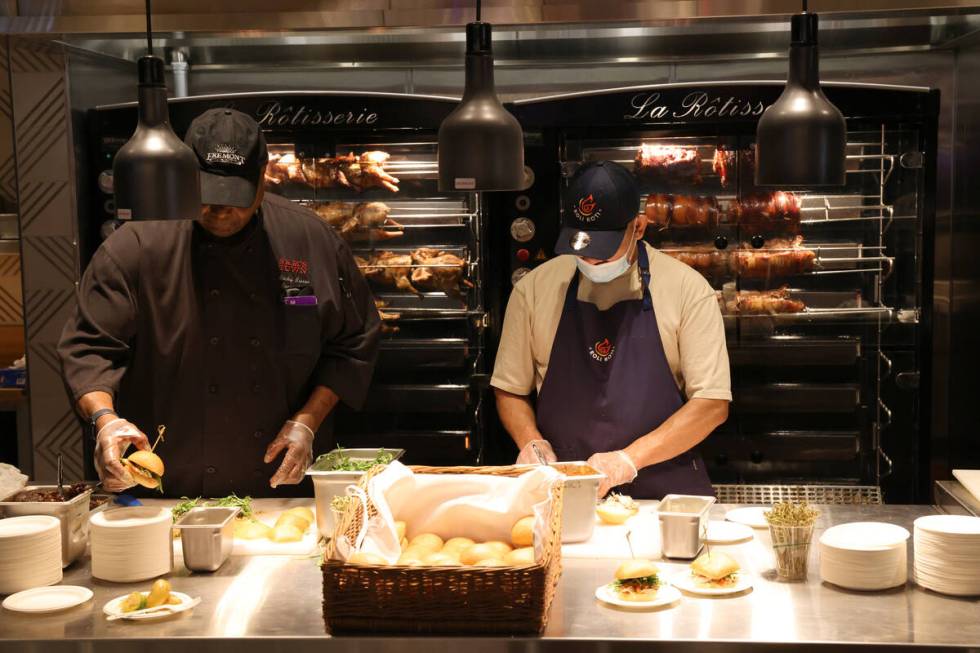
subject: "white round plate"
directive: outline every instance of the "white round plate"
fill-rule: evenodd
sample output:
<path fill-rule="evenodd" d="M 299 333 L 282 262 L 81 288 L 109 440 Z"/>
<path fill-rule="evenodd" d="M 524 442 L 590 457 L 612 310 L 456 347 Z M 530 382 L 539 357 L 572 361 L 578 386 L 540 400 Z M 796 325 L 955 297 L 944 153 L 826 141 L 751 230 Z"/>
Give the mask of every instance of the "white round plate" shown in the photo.
<path fill-rule="evenodd" d="M 132 620 L 137 621 L 158 619 L 168 617 L 174 614 L 186 611 L 196 606 L 200 601 L 200 599 L 193 599 L 186 594 L 179 592 L 171 591 L 171 595 L 180 599 L 180 604 L 170 606 L 171 610 L 167 611 L 146 612 L 138 611 L 131 613 L 125 613 L 121 611 L 120 606 L 123 601 L 127 598 L 128 594 L 117 597 L 105 604 L 103 611 L 106 616 L 117 617 L 127 620 Z"/>
<path fill-rule="evenodd" d="M 950 536 L 954 538 L 958 536 L 975 536 L 980 535 L 980 517 L 957 515 L 937 515 L 918 517 L 914 522 L 914 526 L 930 533 L 942 536 Z"/>
<path fill-rule="evenodd" d="M 729 544 L 747 541 L 753 539 L 754 534 L 751 528 L 744 524 L 732 521 L 712 520 L 708 522 L 705 541 L 712 544 Z"/>
<path fill-rule="evenodd" d="M 63 610 L 83 604 L 92 598 L 93 592 L 87 588 L 78 586 L 58 585 L 57 586 L 33 588 L 10 595 L 2 602 L 2 607 L 15 612 L 32 613 L 45 613 Z"/>
<path fill-rule="evenodd" d="M 60 529 L 60 521 L 57 517 L 42 515 L 31 515 L 6 518 L 0 521 L 0 538 L 32 538 L 49 531 L 54 531 Z"/>
<path fill-rule="evenodd" d="M 753 584 L 750 575 L 744 572 L 739 572 L 736 579 L 737 583 L 729 587 L 723 587 L 719 588 L 698 586 L 694 581 L 692 574 L 688 571 L 684 571 L 671 578 L 671 584 L 688 593 L 697 594 L 708 596 L 717 596 L 735 594 L 752 588 Z"/>
<path fill-rule="evenodd" d="M 680 600 L 681 596 L 679 590 L 668 583 L 664 582 L 653 599 L 649 601 L 627 601 L 620 599 L 612 588 L 610 584 L 606 584 L 596 588 L 595 597 L 602 602 L 619 607 L 635 609 L 651 609 L 658 608 L 670 605 Z"/>
<path fill-rule="evenodd" d="M 819 542 L 825 546 L 845 552 L 869 552 L 887 550 L 903 545 L 910 537 L 909 531 L 903 527 L 892 524 L 876 522 L 852 522 L 837 525 L 827 529 L 820 537 Z"/>
<path fill-rule="evenodd" d="M 765 518 L 764 514 L 770 508 L 762 507 L 744 507 L 730 510 L 725 515 L 726 520 L 748 526 L 757 529 L 768 529 L 768 523 Z"/>

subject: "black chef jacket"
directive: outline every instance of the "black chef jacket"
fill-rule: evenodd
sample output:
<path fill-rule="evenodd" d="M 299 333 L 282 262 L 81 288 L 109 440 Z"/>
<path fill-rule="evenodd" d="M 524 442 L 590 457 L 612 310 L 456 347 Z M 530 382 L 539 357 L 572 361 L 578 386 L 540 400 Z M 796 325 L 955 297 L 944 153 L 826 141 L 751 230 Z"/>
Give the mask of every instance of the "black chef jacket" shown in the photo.
<path fill-rule="evenodd" d="M 294 494 L 298 488 L 271 489 L 268 484 L 280 461 L 263 464 L 264 450 L 288 419 L 304 405 L 315 385 L 325 385 L 353 408 L 362 406 L 376 360 L 380 320 L 370 292 L 345 242 L 315 214 L 280 197 L 267 195 L 256 215 L 242 231 L 228 238 L 216 238 L 191 221 L 128 223 L 114 233 L 99 248 L 81 279 L 77 306 L 65 326 L 59 347 L 65 381 L 75 400 L 88 392 L 100 390 L 114 395 L 116 411 L 154 439 L 157 425 L 166 424 L 165 442 L 156 449 L 166 463 L 164 487 L 167 496 L 223 496 L 232 492 L 260 496 Z M 317 454 L 332 446 L 331 420 L 326 420 L 314 443 Z M 315 296 L 315 303 L 288 304 L 285 296 Z M 309 496 L 310 487 L 298 490 Z"/>

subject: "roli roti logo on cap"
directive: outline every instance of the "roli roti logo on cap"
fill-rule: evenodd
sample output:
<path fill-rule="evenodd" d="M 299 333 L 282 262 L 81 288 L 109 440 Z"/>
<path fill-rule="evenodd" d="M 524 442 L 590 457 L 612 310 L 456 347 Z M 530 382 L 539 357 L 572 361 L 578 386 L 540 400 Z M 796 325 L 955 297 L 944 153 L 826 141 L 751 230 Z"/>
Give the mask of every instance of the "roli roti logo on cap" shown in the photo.
<path fill-rule="evenodd" d="M 589 222 L 593 222 L 601 216 L 602 210 L 597 204 L 592 194 L 589 194 L 578 201 L 574 208 L 575 217 L 580 221 Z"/>

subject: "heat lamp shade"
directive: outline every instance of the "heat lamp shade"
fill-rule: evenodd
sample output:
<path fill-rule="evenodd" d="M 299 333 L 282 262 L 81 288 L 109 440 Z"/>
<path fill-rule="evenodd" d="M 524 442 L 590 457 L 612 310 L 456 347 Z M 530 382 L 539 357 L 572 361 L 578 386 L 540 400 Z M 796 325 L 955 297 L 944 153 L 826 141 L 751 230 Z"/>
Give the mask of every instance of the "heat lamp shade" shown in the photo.
<path fill-rule="evenodd" d="M 199 165 L 195 152 L 180 140 L 170 127 L 163 60 L 150 54 L 137 61 L 139 81 L 138 92 L 139 121 L 133 135 L 116 153 L 113 163 L 113 187 L 117 218 L 125 220 L 185 220 L 198 218 L 201 212 Z"/>
<path fill-rule="evenodd" d="M 818 15 L 804 12 L 791 17 L 791 38 L 787 83 L 780 97 L 761 116 L 757 127 L 756 146 L 756 185 L 793 189 L 837 187 L 845 185 L 846 143 L 846 124 L 843 115 L 824 95 L 819 80 Z"/>
<path fill-rule="evenodd" d="M 523 133 L 518 121 L 495 99 L 482 98 L 463 102 L 441 125 L 438 137 L 439 190 L 444 192 L 461 190 L 494 191 L 521 190 L 524 186 L 524 166 Z"/>
<path fill-rule="evenodd" d="M 480 191 L 499 191 L 520 190 L 525 187 L 524 164 L 523 131 L 517 119 L 505 109 L 495 93 L 491 47 L 491 28 L 489 24 L 479 22 L 467 24 L 467 50 L 465 64 L 465 90 L 461 102 L 441 123 L 438 136 L 439 191 L 444 192 L 471 190 Z"/>
<path fill-rule="evenodd" d="M 113 185 L 117 215 L 121 219 L 146 220 L 188 220 L 198 218 L 201 212 L 199 166 L 197 158 L 193 151 L 183 143 L 166 123 L 151 126 L 140 123 L 130 140 L 117 152 L 113 164 Z"/>
<path fill-rule="evenodd" d="M 756 185 L 776 187 L 786 190 L 843 186 L 845 182 L 846 125 L 843 115 L 824 95 L 819 88 L 808 88 L 789 82 L 779 99 L 764 112 L 758 123 L 756 142 Z"/>

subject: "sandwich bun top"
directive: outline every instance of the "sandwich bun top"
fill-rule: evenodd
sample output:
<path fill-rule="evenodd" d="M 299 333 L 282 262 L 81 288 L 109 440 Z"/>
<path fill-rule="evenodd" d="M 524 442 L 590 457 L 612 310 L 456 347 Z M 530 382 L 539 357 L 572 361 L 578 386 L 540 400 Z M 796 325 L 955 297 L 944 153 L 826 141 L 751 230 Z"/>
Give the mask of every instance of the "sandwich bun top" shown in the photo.
<path fill-rule="evenodd" d="M 733 558 L 724 552 L 718 551 L 713 551 L 702 555 L 691 564 L 692 571 L 711 580 L 718 580 L 738 571 L 740 567 L 739 563 Z"/>
<path fill-rule="evenodd" d="M 163 476 L 165 471 L 164 463 L 160 457 L 151 451 L 138 450 L 124 459 L 129 462 L 139 466 L 159 476 Z"/>
<path fill-rule="evenodd" d="M 650 561 L 645 559 L 632 559 L 624 562 L 620 565 L 615 574 L 616 580 L 626 580 L 645 577 L 655 575 L 659 572 L 656 565 Z"/>

